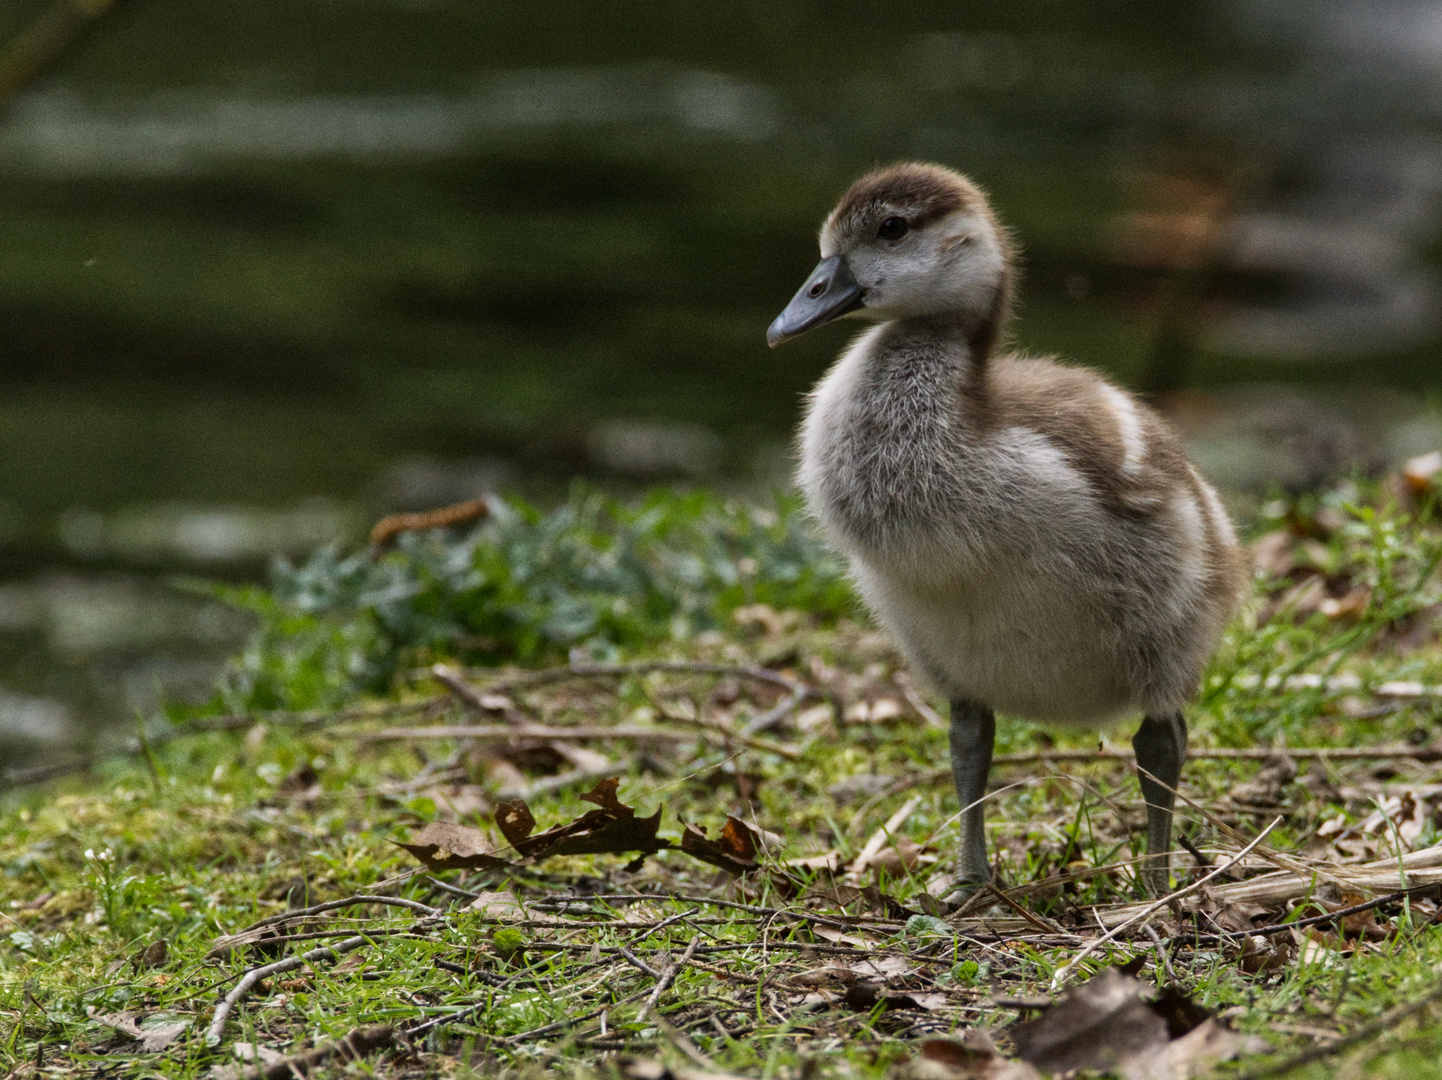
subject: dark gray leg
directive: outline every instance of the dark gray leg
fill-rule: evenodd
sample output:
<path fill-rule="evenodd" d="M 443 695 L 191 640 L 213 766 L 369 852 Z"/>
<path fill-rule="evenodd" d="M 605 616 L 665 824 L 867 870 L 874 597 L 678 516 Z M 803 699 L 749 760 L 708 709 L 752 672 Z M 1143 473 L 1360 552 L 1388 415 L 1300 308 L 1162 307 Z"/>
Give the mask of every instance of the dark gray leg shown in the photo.
<path fill-rule="evenodd" d="M 1143 865 L 1142 878 L 1147 891 L 1154 896 L 1164 896 L 1169 887 L 1169 854 L 1171 845 L 1174 792 L 1180 780 L 1187 747 L 1187 731 L 1184 717 L 1179 712 L 1165 718 L 1145 717 L 1133 740 L 1141 789 L 1147 808 L 1147 856 Z"/>
<path fill-rule="evenodd" d="M 991 879 L 984 829 L 984 805 L 973 805 L 985 795 L 992 757 L 995 732 L 994 714 L 989 707 L 965 701 L 952 701 L 949 732 L 951 763 L 955 785 L 963 812 L 961 818 L 961 893 L 968 894 Z"/>

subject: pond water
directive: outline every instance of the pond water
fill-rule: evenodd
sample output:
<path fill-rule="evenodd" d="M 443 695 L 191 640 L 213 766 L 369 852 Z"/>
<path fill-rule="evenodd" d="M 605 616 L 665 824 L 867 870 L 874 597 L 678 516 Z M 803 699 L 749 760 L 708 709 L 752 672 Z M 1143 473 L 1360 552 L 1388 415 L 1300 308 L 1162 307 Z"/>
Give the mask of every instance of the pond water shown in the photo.
<path fill-rule="evenodd" d="M 815 227 L 849 179 L 876 162 L 919 156 L 963 168 L 987 187 L 1027 253 L 1017 344 L 1071 356 L 1159 396 L 1188 431 L 1199 457 L 1235 492 L 1301 483 L 1356 461 L 1374 466 L 1439 444 L 1437 212 L 1442 193 L 1442 6 L 1416 0 L 906 4 L 463 3 L 458 0 L 129 0 L 118 5 L 0 112 L 0 754 L 10 766 L 119 737 L 167 695 L 201 695 L 245 621 L 168 584 L 176 578 L 254 579 L 269 554 L 357 536 L 382 511 L 438 505 L 502 486 L 550 498 L 578 473 L 619 485 L 682 479 L 756 488 L 784 481 L 798 400 L 846 337 L 839 327 L 769 352 L 763 330 L 815 262 Z M 50 7 L 41 0 L 12 0 L 0 14 L 0 38 L 12 40 Z"/>

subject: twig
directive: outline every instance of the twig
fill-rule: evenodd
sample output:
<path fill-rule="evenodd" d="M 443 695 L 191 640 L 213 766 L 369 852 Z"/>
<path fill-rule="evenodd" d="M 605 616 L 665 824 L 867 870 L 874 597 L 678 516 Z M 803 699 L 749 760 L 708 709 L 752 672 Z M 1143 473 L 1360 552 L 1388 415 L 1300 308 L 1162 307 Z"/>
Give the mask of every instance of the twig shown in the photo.
<path fill-rule="evenodd" d="M 1185 832 L 1179 832 L 1177 838 L 1179 843 L 1195 861 L 1198 867 L 1207 868 L 1213 865 L 1213 860 L 1202 852 Z"/>
<path fill-rule="evenodd" d="M 1219 748 L 1188 749 L 1187 760 L 1268 760 L 1278 757 L 1287 757 L 1300 760 L 1314 759 L 1331 760 L 1374 760 L 1413 759 L 1423 762 L 1442 761 L 1442 747 L 1334 747 L 1304 748 L 1281 747 Z M 1022 764 L 1034 762 L 1109 760 L 1134 761 L 1134 751 L 1115 749 L 1054 749 L 1028 753 L 995 755 L 992 764 Z M 950 778 L 949 770 L 935 770 L 940 775 Z"/>
<path fill-rule="evenodd" d="M 529 784 L 518 792 L 508 797 L 519 798 L 529 803 L 543 795 L 550 794 L 574 786 L 617 775 L 627 771 L 628 766 L 627 762 L 615 762 L 593 769 L 574 769 L 554 776 L 544 777 Z"/>
<path fill-rule="evenodd" d="M 297 956 L 292 956 L 270 964 L 250 969 L 218 1005 L 206 1034 L 205 1041 L 207 1046 L 217 1046 L 222 1039 L 226 1023 L 235 1006 L 263 979 L 268 976 L 286 972 L 317 960 L 327 959 L 334 960 L 367 944 L 371 939 L 364 935 L 358 935 L 330 946 L 321 947 Z"/>
<path fill-rule="evenodd" d="M 682 957 L 679 961 L 668 965 L 636 1019 L 637 1024 L 643 1023 L 662 995 L 670 986 L 678 975 L 690 962 L 702 940 L 698 935 L 693 937 Z"/>
<path fill-rule="evenodd" d="M 908 683 L 902 687 L 903 695 L 907 701 L 918 714 L 931 725 L 941 730 L 949 730 L 949 724 L 925 699 L 915 688 Z"/>
<path fill-rule="evenodd" d="M 608 894 L 563 896 L 535 902 L 529 905 L 533 909 L 543 911 L 555 906 L 581 901 L 610 902 L 620 900 L 636 901 L 657 900 L 681 901 L 741 911 L 767 918 L 784 917 L 800 919 L 840 929 L 854 929 L 878 926 L 898 927 L 904 924 L 905 920 L 892 920 L 876 917 L 858 917 L 845 915 L 825 916 L 806 911 L 780 908 L 770 908 L 713 898 L 699 897 L 676 893 L 652 893 L 628 894 Z M 587 923 L 587 927 L 601 924 Z M 673 921 L 676 917 L 665 921 Z"/>
<path fill-rule="evenodd" d="M 694 734 L 650 726 L 632 725 L 560 727 L 536 725 L 443 725 L 427 727 L 390 728 L 375 732 L 355 733 L 351 736 L 362 742 L 375 742 L 399 740 L 463 739 L 481 741 L 507 741 L 518 738 L 529 738 L 561 741 L 616 738 L 634 739 L 640 741 L 687 742 L 694 740 Z"/>
<path fill-rule="evenodd" d="M 738 676 L 771 684 L 793 692 L 799 684 L 795 681 L 769 669 L 757 666 L 688 661 L 643 661 L 623 664 L 604 664 L 574 663 L 564 666 L 523 673 L 488 683 L 486 689 L 491 692 L 500 692 L 574 678 L 601 677 L 622 677 L 659 672 Z M 430 677 L 430 671 L 421 672 L 421 677 Z M 472 677 L 474 671 L 465 671 L 466 677 Z"/>
<path fill-rule="evenodd" d="M 1156 952 L 1158 970 L 1163 973 L 1170 982 L 1174 984 L 1178 981 L 1173 969 L 1164 944 L 1154 927 L 1150 924 L 1146 924 L 1143 928 L 1153 944 Z"/>
<path fill-rule="evenodd" d="M 658 1013 L 652 1020 L 665 1036 L 689 1059 L 695 1064 L 704 1069 L 710 1070 L 709 1075 L 713 1076 L 719 1070 L 716 1062 L 708 1056 L 682 1031 L 677 1028 Z"/>
<path fill-rule="evenodd" d="M 1438 888 L 1435 883 L 1398 891 L 1363 903 L 1326 913 L 1322 915 L 1280 924 L 1274 924 L 1242 931 L 1224 931 L 1218 934 L 1177 934 L 1168 940 L 1193 944 L 1216 944 L 1230 939 L 1254 936 L 1267 936 L 1335 921 L 1356 914 L 1362 913 L 1406 898 L 1413 895 L 1435 892 Z"/>
<path fill-rule="evenodd" d="M 695 740 L 695 734 L 650 726 L 628 725 L 573 727 L 554 727 L 538 725 L 453 725 L 447 726 L 386 729 L 378 732 L 356 733 L 351 736 L 362 742 L 401 740 L 466 739 L 481 741 L 506 741 L 518 738 L 553 740 L 626 739 L 683 743 Z M 686 724 L 752 748 L 794 760 L 799 756 L 799 751 L 769 740 L 760 739 L 718 723 L 677 716 L 669 716 L 673 722 Z"/>
<path fill-rule="evenodd" d="M 340 1039 L 319 1045 L 306 1052 L 277 1060 L 266 1066 L 242 1071 L 240 1075 L 243 1080 L 285 1080 L 304 1075 L 317 1066 L 335 1059 L 342 1061 L 356 1060 L 368 1053 L 392 1045 L 397 1031 L 389 1025 L 353 1029 Z"/>
<path fill-rule="evenodd" d="M 1200 889 L 1202 885 L 1223 873 L 1238 863 L 1262 842 L 1269 833 L 1284 819 L 1279 814 L 1257 837 L 1233 857 L 1190 885 L 1159 899 L 1137 915 L 1121 923 L 1100 937 L 1088 943 L 1078 954 L 1056 971 L 1051 984 L 1054 991 L 1060 988 L 1066 977 L 1089 955 L 1102 945 L 1116 938 L 1120 932 L 1139 922 L 1143 921 L 1159 910 Z"/>
<path fill-rule="evenodd" d="M 377 558 L 396 542 L 401 534 L 414 531 L 426 531 L 466 524 L 488 516 L 491 510 L 486 499 L 472 499 L 430 511 L 394 514 L 383 518 L 373 527 L 370 536 L 372 558 Z"/>
<path fill-rule="evenodd" d="M 484 701 L 481 693 L 467 682 L 459 673 L 441 664 L 435 664 L 429 670 L 429 675 L 444 686 L 467 706 L 475 711 L 485 713 L 493 713 L 497 711 Z M 501 710 L 502 715 L 509 719 L 505 710 Z M 518 725 L 512 724 L 512 729 Z"/>
<path fill-rule="evenodd" d="M 1300 760 L 1416 760 L 1424 763 L 1442 761 L 1442 747 L 1425 746 L 1419 747 L 1334 747 L 1300 748 L 1289 747 L 1211 748 L 1190 748 L 1186 760 L 1228 760 L 1263 761 L 1284 757 Z M 993 766 L 1055 762 L 1083 762 L 1100 761 L 1135 762 L 1134 751 L 1119 749 L 1053 749 L 1024 753 L 998 754 L 993 757 Z M 880 797 L 893 795 L 909 787 L 952 779 L 951 769 L 945 767 L 900 777 Z"/>
<path fill-rule="evenodd" d="M 859 874 L 868 869 L 871 862 L 887 843 L 902 826 L 922 801 L 920 796 L 913 796 L 896 811 L 868 840 L 866 844 L 850 865 L 850 872 Z"/>
<path fill-rule="evenodd" d="M 633 966 L 647 975 L 655 979 L 659 979 L 663 977 L 662 973 L 653 968 L 638 957 L 627 947 L 622 946 L 617 948 L 617 952 Z"/>
<path fill-rule="evenodd" d="M 1051 935 L 1070 938 L 1075 941 L 1082 941 L 1080 937 L 1028 910 L 1009 895 L 990 884 L 986 884 L 981 887 L 994 896 L 1026 922 L 1045 933 Z"/>
<path fill-rule="evenodd" d="M 777 724 L 801 704 L 813 692 L 804 684 L 797 684 L 791 693 L 773 708 L 747 722 L 740 730 L 746 735 L 753 735 L 769 729 Z"/>
<path fill-rule="evenodd" d="M 345 907 L 363 904 L 373 904 L 404 908 L 432 918 L 442 914 L 441 910 L 416 901 L 395 897 L 366 894 L 358 894 L 349 897 L 289 911 L 261 919 L 233 935 L 225 935 L 221 940 L 238 938 L 257 930 L 280 923 L 308 917 Z"/>

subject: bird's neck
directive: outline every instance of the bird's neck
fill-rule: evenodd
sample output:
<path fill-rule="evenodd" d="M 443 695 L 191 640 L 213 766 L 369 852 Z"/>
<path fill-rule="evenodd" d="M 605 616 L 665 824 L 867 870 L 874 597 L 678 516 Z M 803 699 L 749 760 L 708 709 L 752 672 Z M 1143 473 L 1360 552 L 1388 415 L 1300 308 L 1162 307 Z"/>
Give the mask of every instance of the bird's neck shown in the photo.
<path fill-rule="evenodd" d="M 996 321 L 970 312 L 956 311 L 898 318 L 886 324 L 870 349 L 867 393 L 881 398 L 904 399 L 911 410 L 953 416 L 958 403 L 978 403 L 985 397 L 989 359 L 997 337 Z"/>

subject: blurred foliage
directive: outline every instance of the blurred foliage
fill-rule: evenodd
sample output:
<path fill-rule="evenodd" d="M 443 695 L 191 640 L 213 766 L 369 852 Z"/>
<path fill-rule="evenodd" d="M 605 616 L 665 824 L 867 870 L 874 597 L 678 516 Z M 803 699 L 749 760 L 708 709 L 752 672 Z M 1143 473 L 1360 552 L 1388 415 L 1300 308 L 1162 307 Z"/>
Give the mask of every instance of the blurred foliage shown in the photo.
<path fill-rule="evenodd" d="M 383 691 L 403 665 L 448 657 L 483 663 L 545 663 L 575 653 L 603 659 L 720 629 L 734 609 L 747 603 L 806 610 L 825 625 L 854 605 L 841 563 L 820 546 L 794 497 L 778 497 L 773 508 L 745 506 L 708 492 L 656 490 L 632 506 L 579 486 L 567 502 L 545 513 L 519 499 L 495 500 L 486 521 L 457 540 L 437 531 L 403 534 L 396 549 L 377 558 L 367 550 L 345 555 L 335 545 L 322 549 L 299 567 L 280 560 L 273 566 L 271 588 L 217 586 L 216 595 L 260 617 L 260 627 L 223 682 L 224 704 L 233 709 L 301 709 L 336 705 L 357 690 Z"/>

